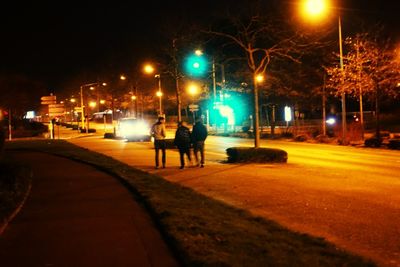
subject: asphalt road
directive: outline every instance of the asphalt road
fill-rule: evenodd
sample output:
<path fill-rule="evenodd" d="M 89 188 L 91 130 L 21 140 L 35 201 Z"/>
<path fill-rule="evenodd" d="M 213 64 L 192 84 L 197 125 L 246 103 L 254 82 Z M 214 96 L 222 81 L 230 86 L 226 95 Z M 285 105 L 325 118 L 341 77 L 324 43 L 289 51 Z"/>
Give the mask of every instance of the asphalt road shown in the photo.
<path fill-rule="evenodd" d="M 265 147 L 281 148 L 287 151 L 289 156 L 287 164 L 225 164 L 226 157 L 225 149 L 234 146 L 253 146 L 253 140 L 210 136 L 206 142 L 206 169 L 192 168 L 179 170 L 178 152 L 171 150 L 167 151 L 167 169 L 154 170 L 154 154 L 151 143 L 136 143 L 105 139 L 101 135 L 83 138 L 69 139 L 72 143 L 113 157 L 143 170 L 160 175 L 169 180 L 192 188 L 206 195 L 226 202 L 235 206 L 249 210 L 255 214 L 276 221 L 293 230 L 323 237 L 342 248 L 369 258 L 383 266 L 400 266 L 400 151 L 354 147 L 262 140 L 261 145 Z"/>

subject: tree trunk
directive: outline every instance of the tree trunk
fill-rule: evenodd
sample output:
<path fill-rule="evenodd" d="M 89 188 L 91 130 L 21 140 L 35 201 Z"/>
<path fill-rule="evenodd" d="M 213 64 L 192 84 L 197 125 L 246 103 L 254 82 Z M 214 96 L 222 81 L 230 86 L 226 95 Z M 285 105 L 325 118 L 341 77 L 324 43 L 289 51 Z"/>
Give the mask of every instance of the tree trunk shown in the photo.
<path fill-rule="evenodd" d="M 254 104 L 253 119 L 253 123 L 254 143 L 254 147 L 257 148 L 260 146 L 260 141 L 259 122 L 259 113 L 258 89 L 258 85 L 257 83 L 255 74 L 253 74 L 254 94 Z"/>
<path fill-rule="evenodd" d="M 376 116 L 376 138 L 380 139 L 381 138 L 380 133 L 380 118 L 379 101 L 380 94 L 379 91 L 379 85 L 377 85 L 376 88 L 375 108 Z"/>

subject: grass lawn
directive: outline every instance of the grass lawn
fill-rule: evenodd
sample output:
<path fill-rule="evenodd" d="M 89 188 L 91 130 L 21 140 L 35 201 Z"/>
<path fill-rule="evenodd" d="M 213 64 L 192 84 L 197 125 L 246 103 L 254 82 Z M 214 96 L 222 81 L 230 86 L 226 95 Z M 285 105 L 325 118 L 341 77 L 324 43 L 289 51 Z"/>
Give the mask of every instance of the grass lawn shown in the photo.
<path fill-rule="evenodd" d="M 31 181 L 30 171 L 28 167 L 22 164 L 17 162 L 12 159 L 3 157 L 4 158 L 0 158 L 0 231 L 1 233 L 2 226 L 6 223 L 17 208 L 21 204 L 27 193 L 30 187 Z"/>
<path fill-rule="evenodd" d="M 36 150 L 55 154 L 88 163 L 119 178 L 147 209 L 160 229 L 166 240 L 181 261 L 184 266 L 374 266 L 374 264 L 360 257 L 348 253 L 339 249 L 322 239 L 291 231 L 275 223 L 253 215 L 246 211 L 228 205 L 200 194 L 193 190 L 167 181 L 161 177 L 143 172 L 111 158 L 73 145 L 61 140 L 36 140 L 34 141 L 16 141 L 6 143 L 6 149 L 23 149 Z"/>

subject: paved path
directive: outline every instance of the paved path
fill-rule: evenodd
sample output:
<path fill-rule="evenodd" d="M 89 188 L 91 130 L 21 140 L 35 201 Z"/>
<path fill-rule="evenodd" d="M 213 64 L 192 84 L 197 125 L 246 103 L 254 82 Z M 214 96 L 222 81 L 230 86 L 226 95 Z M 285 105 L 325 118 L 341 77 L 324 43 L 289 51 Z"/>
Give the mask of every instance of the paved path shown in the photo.
<path fill-rule="evenodd" d="M 87 165 L 62 158 L 41 153 L 27 152 L 12 152 L 12 156 L 32 164 L 34 175 L 31 193 L 21 211 L 8 226 L 0 238 L 0 267 L 17 266 L 149 266 L 179 266 L 149 217 L 140 205 L 133 200 L 133 195 L 114 178 Z"/>

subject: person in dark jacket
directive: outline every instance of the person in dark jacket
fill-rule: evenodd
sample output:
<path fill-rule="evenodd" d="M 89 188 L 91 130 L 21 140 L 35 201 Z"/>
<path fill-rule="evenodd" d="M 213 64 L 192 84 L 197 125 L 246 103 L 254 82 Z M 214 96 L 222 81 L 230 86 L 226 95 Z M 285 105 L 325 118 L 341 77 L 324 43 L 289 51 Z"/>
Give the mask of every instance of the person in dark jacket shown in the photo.
<path fill-rule="evenodd" d="M 180 169 L 183 169 L 185 165 L 185 161 L 184 157 L 185 153 L 189 161 L 190 164 L 191 162 L 191 158 L 190 151 L 191 141 L 190 130 L 187 126 L 186 122 L 183 121 L 178 123 L 178 127 L 175 134 L 174 144 L 178 147 L 179 152 L 180 156 Z"/>
<path fill-rule="evenodd" d="M 199 166 L 203 169 L 205 161 L 204 152 L 204 147 L 205 141 L 208 135 L 208 132 L 206 127 L 203 123 L 201 118 L 197 119 L 192 131 L 191 137 L 193 145 L 195 158 L 197 163 L 197 166 Z M 198 154 L 200 151 L 200 160 L 199 162 Z"/>

